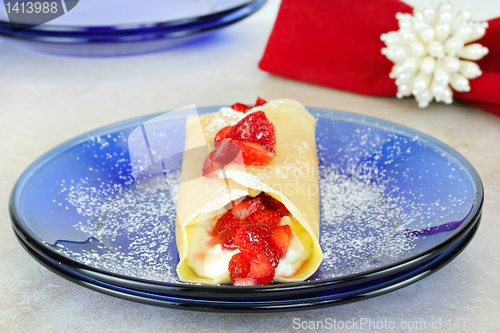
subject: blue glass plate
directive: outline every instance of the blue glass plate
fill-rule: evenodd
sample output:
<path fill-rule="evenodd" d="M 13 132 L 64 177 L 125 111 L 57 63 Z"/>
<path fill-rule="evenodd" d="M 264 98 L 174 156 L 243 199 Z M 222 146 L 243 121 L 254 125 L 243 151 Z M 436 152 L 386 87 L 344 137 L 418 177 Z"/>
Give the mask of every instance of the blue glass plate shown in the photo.
<path fill-rule="evenodd" d="M 320 244 L 326 257 L 317 272 L 308 281 L 255 287 L 203 286 L 180 282 L 174 272 L 178 260 L 174 231 L 176 191 L 179 180 L 182 155 L 165 162 L 166 175 L 151 173 L 146 186 L 134 182 L 128 148 L 128 138 L 134 129 L 157 115 L 138 118 L 110 125 L 77 137 L 55 148 L 34 162 L 21 176 L 12 193 L 10 208 L 14 228 L 24 245 L 68 272 L 92 281 L 142 293 L 168 296 L 173 298 L 209 301 L 220 301 L 237 297 L 242 302 L 264 297 L 264 301 L 304 299 L 345 288 L 352 290 L 359 283 L 374 283 L 382 279 L 391 279 L 397 272 L 410 272 L 449 250 L 468 235 L 480 217 L 483 199 L 483 190 L 479 177 L 471 165 L 455 151 L 429 136 L 397 124 L 361 115 L 315 108 L 307 108 L 317 119 L 317 149 L 320 162 L 321 233 Z M 185 114 L 164 115 L 163 141 L 170 150 L 181 151 L 185 141 Z M 218 107 L 198 109 L 200 114 L 218 111 Z"/>
<path fill-rule="evenodd" d="M 140 1 L 134 0 L 80 0 L 69 10 L 65 10 L 65 14 L 41 25 L 30 28 L 30 32 L 42 33 L 51 33 L 94 34 L 98 33 L 107 34 L 118 34 L 126 32 L 141 31 L 148 29 L 167 29 L 215 19 L 246 6 L 257 0 L 144 0 Z M 0 7 L 0 27 L 10 29 L 9 19 L 5 7 Z"/>
<path fill-rule="evenodd" d="M 207 12 L 203 15 L 163 22 L 147 22 L 140 24 L 128 24 L 113 26 L 49 26 L 44 25 L 31 29 L 13 33 L 8 22 L 0 22 L 0 36 L 10 37 L 27 46 L 43 52 L 69 55 L 92 56 L 103 56 L 124 55 L 150 52 L 164 49 L 184 43 L 198 37 L 202 33 L 221 28 L 237 22 L 253 14 L 263 6 L 266 0 L 242 1 L 238 0 L 230 1 L 189 1 L 185 2 L 172 0 L 173 3 L 193 3 L 194 8 L 205 7 L 212 3 L 212 12 Z M 168 6 L 161 1 L 151 1 L 157 5 Z M 116 20 L 122 20 L 122 16 L 118 16 Z M 133 6 L 128 10 L 132 11 Z"/>
<path fill-rule="evenodd" d="M 227 297 L 220 299 L 212 300 L 185 298 L 179 295 L 173 296 L 163 293 L 151 293 L 116 285 L 87 277 L 67 268 L 62 264 L 54 261 L 49 257 L 43 255 L 27 246 L 24 241 L 18 238 L 23 246 L 34 259 L 53 272 L 71 281 L 87 288 L 120 298 L 152 305 L 195 311 L 256 314 L 261 313 L 270 313 L 308 310 L 358 301 L 378 296 L 401 288 L 418 281 L 435 272 L 453 260 L 468 244 L 474 236 L 479 224 L 479 219 L 467 233 L 449 248 L 441 253 L 419 264 L 387 276 L 366 281 L 359 281 L 348 286 L 331 287 L 320 292 L 308 294 L 303 298 L 280 299 L 272 298 L 267 295 L 261 295 L 249 301 L 243 301 L 239 297 L 237 301 Z"/>

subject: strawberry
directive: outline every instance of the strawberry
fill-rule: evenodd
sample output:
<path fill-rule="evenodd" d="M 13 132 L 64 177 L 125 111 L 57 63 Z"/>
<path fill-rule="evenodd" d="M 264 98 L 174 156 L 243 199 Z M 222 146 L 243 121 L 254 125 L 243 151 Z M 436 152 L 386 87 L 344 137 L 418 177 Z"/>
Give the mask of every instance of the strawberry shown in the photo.
<path fill-rule="evenodd" d="M 236 111 L 245 112 L 253 108 L 245 104 L 240 103 L 236 103 L 232 105 L 231 108 Z M 267 103 L 267 101 L 259 97 L 258 97 L 254 106 L 254 107 L 261 106 Z"/>
<path fill-rule="evenodd" d="M 257 262 L 251 262 L 250 270 L 249 271 L 248 276 L 255 279 L 258 284 L 263 285 L 269 284 L 273 280 L 275 273 L 276 266 L 273 266 L 266 258 L 262 258 Z"/>
<path fill-rule="evenodd" d="M 243 142 L 235 140 L 234 142 L 240 147 L 243 157 L 244 164 L 249 165 L 259 165 L 266 164 L 273 159 L 276 154 L 271 146 L 265 147 L 257 143 L 251 142 Z"/>
<path fill-rule="evenodd" d="M 252 108 L 252 107 L 249 106 L 241 103 L 236 103 L 231 106 L 231 107 L 233 110 L 241 112 L 245 112 Z"/>
<path fill-rule="evenodd" d="M 250 114 L 239 121 L 231 128 L 227 134 L 227 137 L 235 140 L 249 142 L 253 142 L 265 144 L 274 145 L 276 141 L 275 140 L 274 126 L 270 124 L 268 119 L 263 111 L 258 111 Z"/>
<path fill-rule="evenodd" d="M 218 175 L 218 171 L 233 161 L 239 154 L 241 150 L 239 146 L 230 139 L 225 139 L 221 142 L 219 142 L 215 149 L 206 157 L 202 170 L 202 175 L 208 178 L 214 177 Z"/>
<path fill-rule="evenodd" d="M 259 97 L 258 97 L 256 102 L 254 106 L 255 107 L 263 105 L 267 103 L 267 101 Z"/>
<path fill-rule="evenodd" d="M 259 197 L 255 199 L 241 202 L 232 209 L 232 213 L 241 220 L 245 219 L 249 216 L 259 211 L 264 210 L 264 206 L 261 201 Z"/>
<path fill-rule="evenodd" d="M 227 126 L 219 130 L 215 136 L 214 142 L 222 142 L 225 138 L 226 140 L 227 134 L 231 128 L 231 126 Z"/>
<path fill-rule="evenodd" d="M 231 141 L 233 139 L 224 139 L 223 141 L 218 143 L 218 145 L 213 152 L 213 159 L 214 163 L 218 163 L 223 166 L 227 165 L 233 161 L 239 154 L 241 150 L 237 144 Z"/>
<path fill-rule="evenodd" d="M 275 152 L 273 146 L 269 144 L 260 144 L 261 147 L 265 150 L 270 153 L 275 154 Z"/>
<path fill-rule="evenodd" d="M 218 175 L 218 171 L 224 166 L 221 164 L 213 161 L 213 152 L 211 152 L 206 158 L 203 165 L 202 172 L 203 176 L 204 176 L 208 178 L 216 177 Z"/>
<path fill-rule="evenodd" d="M 263 210 L 252 215 L 248 220 L 249 220 L 255 224 L 262 225 L 264 226 L 272 232 L 273 232 L 279 223 L 281 219 L 279 213 L 274 211 L 268 210 Z"/>
<path fill-rule="evenodd" d="M 250 271 L 250 261 L 244 257 L 241 253 L 236 253 L 238 254 L 233 255 L 231 259 L 230 258 L 229 267 L 228 265 L 230 277 L 233 283 L 238 279 L 242 279 L 247 278 L 248 275 Z"/>
<path fill-rule="evenodd" d="M 218 237 L 218 241 L 224 245 L 224 247 L 231 248 L 233 247 L 234 239 L 239 228 L 241 224 L 241 220 L 235 216 L 229 211 L 228 211 L 218 219 L 213 229 L 213 234 Z"/>
<path fill-rule="evenodd" d="M 239 247 L 241 252 L 244 253 L 247 258 L 251 260 L 257 260 L 257 258 L 263 254 L 263 246 L 268 245 L 266 240 L 250 225 L 244 224 L 238 229 L 234 238 L 234 244 Z"/>
<path fill-rule="evenodd" d="M 253 262 L 260 262 L 264 258 L 274 267 L 276 267 L 278 263 L 276 254 L 273 248 L 269 244 L 266 239 L 266 238 L 260 235 L 258 229 L 253 227 L 252 225 L 244 224 L 239 228 L 234 239 L 234 244 L 238 246 L 241 252 L 248 259 Z"/>
<path fill-rule="evenodd" d="M 245 258 L 250 262 L 250 268 L 247 276 L 254 279 L 257 284 L 264 285 L 270 283 L 273 279 L 275 274 L 275 270 L 279 262 L 280 251 L 276 245 L 268 225 L 275 227 L 276 219 L 279 221 L 280 218 L 278 212 L 266 211 L 262 211 L 253 214 L 245 221 L 241 223 L 237 232 L 234 238 L 234 245 L 238 246 L 241 254 Z M 238 275 L 238 285 L 245 277 L 242 275 Z M 273 246 L 271 246 L 268 240 L 272 242 Z M 230 268 L 230 274 L 234 274 L 232 272 Z"/>
<path fill-rule="evenodd" d="M 253 230 L 261 236 L 265 238 L 271 235 L 272 232 L 267 225 L 261 224 L 256 223 L 250 220 L 248 220 L 242 222 L 242 225 L 249 226 L 253 228 Z"/>
<path fill-rule="evenodd" d="M 274 248 L 278 255 L 279 259 L 280 259 L 286 256 L 287 250 L 290 244 L 291 239 L 292 235 L 291 230 L 289 225 L 284 225 L 282 226 L 278 226 L 272 233 L 270 237 L 268 237 L 269 244 Z"/>
<path fill-rule="evenodd" d="M 256 197 L 259 197 L 264 205 L 265 209 L 279 212 L 280 216 L 284 216 L 288 214 L 288 210 L 283 203 L 276 199 L 270 195 L 264 192 L 262 192 Z"/>

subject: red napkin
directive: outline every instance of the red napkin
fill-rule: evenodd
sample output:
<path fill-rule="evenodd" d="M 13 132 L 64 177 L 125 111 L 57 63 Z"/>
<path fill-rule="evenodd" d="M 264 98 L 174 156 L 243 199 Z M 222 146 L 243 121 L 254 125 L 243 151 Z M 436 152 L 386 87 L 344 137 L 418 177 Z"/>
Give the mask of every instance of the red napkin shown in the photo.
<path fill-rule="evenodd" d="M 389 74 L 394 64 L 380 53 L 385 45 L 380 39 L 381 34 L 400 29 L 395 16 L 397 12 L 412 13 L 412 7 L 398 0 L 323 0 L 319 1 L 303 0 L 282 0 L 281 7 L 262 59 L 258 65 L 261 69 L 277 75 L 339 89 L 376 96 L 395 96 L 397 91 L 394 79 L 389 78 Z M 489 26 L 484 37 L 478 42 L 489 49 L 489 54 L 477 62 L 483 73 L 480 77 L 470 80 L 471 91 L 463 93 L 454 92 L 454 98 L 491 112 L 500 115 L 500 18 L 488 21 Z"/>

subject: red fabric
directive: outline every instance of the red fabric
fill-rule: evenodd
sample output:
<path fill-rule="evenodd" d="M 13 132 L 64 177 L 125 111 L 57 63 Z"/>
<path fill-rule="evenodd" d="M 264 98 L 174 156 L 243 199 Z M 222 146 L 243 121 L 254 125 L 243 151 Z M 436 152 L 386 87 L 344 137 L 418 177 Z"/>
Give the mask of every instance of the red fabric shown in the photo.
<path fill-rule="evenodd" d="M 282 0 L 281 7 L 262 59 L 258 65 L 261 69 L 277 75 L 339 89 L 376 96 L 395 96 L 397 91 L 394 79 L 389 78 L 389 74 L 394 64 L 380 53 L 385 44 L 380 40 L 381 34 L 400 29 L 395 16 L 398 12 L 411 13 L 414 8 L 398 0 L 323 0 L 319 1 L 303 0 Z M 478 63 L 483 73 L 480 77 L 470 80 L 471 91 L 464 93 L 454 92 L 454 98 L 462 100 L 470 104 L 494 113 L 500 116 L 500 18 L 490 20 L 485 36 L 479 42 L 489 49 L 489 54 Z"/>

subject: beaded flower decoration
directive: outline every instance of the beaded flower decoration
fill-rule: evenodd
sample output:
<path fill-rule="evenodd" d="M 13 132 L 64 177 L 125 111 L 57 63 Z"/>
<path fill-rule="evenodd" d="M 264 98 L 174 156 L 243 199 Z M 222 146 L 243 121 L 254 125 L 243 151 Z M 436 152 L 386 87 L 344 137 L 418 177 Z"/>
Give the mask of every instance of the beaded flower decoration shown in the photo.
<path fill-rule="evenodd" d="M 477 43 L 469 44 L 483 37 L 488 26 L 487 22 L 470 22 L 471 13 L 468 8 L 462 9 L 453 15 L 451 2 L 443 1 L 437 9 L 429 5 L 417 7 L 413 10 L 413 15 L 400 13 L 396 14 L 400 30 L 381 34 L 381 40 L 388 46 L 382 49 L 382 53 L 390 60 L 395 63 L 390 74 L 390 78 L 395 78 L 398 89 L 397 97 L 400 98 L 413 95 L 421 108 L 426 107 L 434 99 L 438 102 L 451 103 L 453 99 L 452 87 L 457 92 L 470 91 L 469 80 L 479 77 L 482 73 L 478 65 L 473 61 L 481 59 L 488 53 L 488 49 Z"/>

